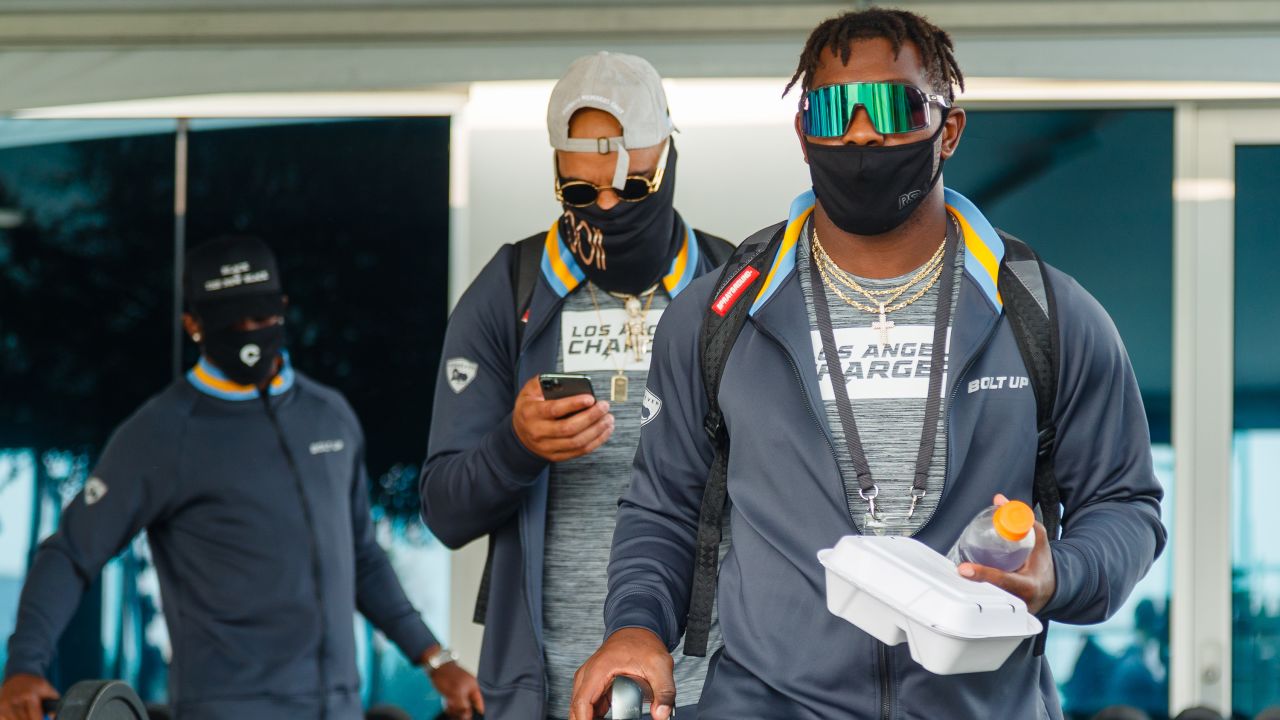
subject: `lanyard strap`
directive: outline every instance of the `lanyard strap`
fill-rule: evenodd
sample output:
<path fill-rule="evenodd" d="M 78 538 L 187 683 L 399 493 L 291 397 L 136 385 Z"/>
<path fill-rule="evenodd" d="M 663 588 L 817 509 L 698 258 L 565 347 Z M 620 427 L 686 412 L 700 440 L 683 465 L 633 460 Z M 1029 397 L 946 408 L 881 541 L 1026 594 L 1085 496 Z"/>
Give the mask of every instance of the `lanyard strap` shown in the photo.
<path fill-rule="evenodd" d="M 917 503 L 926 495 L 928 475 L 936 445 L 937 423 L 941 411 L 943 367 L 946 361 L 946 341 L 951 317 L 954 270 L 958 239 L 950 223 L 946 237 L 939 293 L 935 315 L 929 382 L 922 430 L 911 494 L 911 506 L 908 517 L 914 514 Z M 810 268 L 815 316 L 841 425 L 852 464 L 857 477 L 860 497 L 867 502 L 871 516 L 876 517 L 875 499 L 880 491 L 873 479 L 857 427 L 834 335 L 825 284 L 816 261 L 810 256 Z"/>

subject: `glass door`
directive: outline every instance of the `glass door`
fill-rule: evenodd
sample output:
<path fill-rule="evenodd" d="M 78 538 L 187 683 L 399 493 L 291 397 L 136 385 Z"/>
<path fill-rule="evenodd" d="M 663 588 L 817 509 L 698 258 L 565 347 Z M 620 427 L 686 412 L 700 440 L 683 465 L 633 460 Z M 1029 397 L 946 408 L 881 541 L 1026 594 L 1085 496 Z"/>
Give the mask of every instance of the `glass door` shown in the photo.
<path fill-rule="evenodd" d="M 1280 506 L 1280 299 L 1275 286 L 1280 277 L 1280 157 L 1280 112 L 1276 112 L 1257 129 L 1263 132 L 1237 140 L 1234 150 L 1235 302 L 1233 380 L 1232 529 L 1232 693 L 1234 710 L 1251 717 L 1268 707 L 1280 707 L 1280 527 L 1270 512 Z M 1256 123 L 1247 116 L 1240 119 L 1249 126 Z"/>
<path fill-rule="evenodd" d="M 1229 715 L 1251 717 L 1280 703 L 1280 527 L 1270 513 L 1280 502 L 1280 349 L 1280 204 L 1280 107 L 1180 107 L 1176 194 L 1175 446 L 1178 450 L 1182 499 L 1177 520 L 1184 532 L 1174 540 L 1175 584 L 1173 611 L 1172 710 L 1203 704 Z"/>

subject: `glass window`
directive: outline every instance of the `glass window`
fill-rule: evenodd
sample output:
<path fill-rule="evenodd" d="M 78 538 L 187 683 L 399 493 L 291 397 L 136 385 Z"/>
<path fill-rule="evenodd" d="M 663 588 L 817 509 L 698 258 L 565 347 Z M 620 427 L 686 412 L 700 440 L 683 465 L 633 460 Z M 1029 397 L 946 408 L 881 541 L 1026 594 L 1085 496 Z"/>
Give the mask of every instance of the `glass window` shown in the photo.
<path fill-rule="evenodd" d="M 19 590 L 34 543 L 54 530 L 61 507 L 79 490 L 93 461 L 112 429 L 169 380 L 170 372 L 174 144 L 173 121 L 102 121 L 58 122 L 0 120 L 0 307 L 24 309 L 0 315 L 0 509 L 0 578 L 0 629 L 11 633 Z M 102 660 L 117 650 L 100 644 L 98 639 L 117 640 L 104 620 L 99 584 L 94 583 L 62 640 L 53 677 L 60 685 L 109 672 Z"/>
<path fill-rule="evenodd" d="M 1172 351 L 1173 115 L 1169 110 L 991 111 L 971 110 L 959 150 L 946 167 L 946 183 L 973 200 L 996 226 L 1029 242 L 1049 263 L 1073 276 L 1106 307 L 1116 324 L 1133 361 L 1151 428 L 1156 473 L 1167 491 L 1162 512 L 1167 527 L 1173 516 L 1173 453 L 1169 443 Z M 1171 573 L 1170 551 L 1166 550 L 1126 603 L 1107 623 L 1082 627 L 1053 624 L 1045 647 L 1069 717 L 1086 719 L 1110 704 L 1130 704 L 1144 709 L 1156 718 L 1168 715 L 1168 614 Z"/>
<path fill-rule="evenodd" d="M 1280 534 L 1271 513 L 1280 503 L 1280 486 L 1276 482 L 1276 468 L 1280 466 L 1280 326 L 1280 314 L 1275 295 L 1276 268 L 1280 266 L 1280 209 L 1274 201 L 1280 193 L 1280 146 L 1240 146 L 1236 152 L 1235 272 L 1234 439 L 1232 475 L 1233 639 L 1232 694 L 1235 711 L 1251 717 L 1266 707 L 1280 705 Z"/>
<path fill-rule="evenodd" d="M 0 637 L 8 637 L 13 631 L 19 597 L 35 530 L 34 524 L 35 480 L 34 455 L 30 450 L 0 450 Z M 0 665 L 7 661 L 7 643 L 0 645 Z"/>

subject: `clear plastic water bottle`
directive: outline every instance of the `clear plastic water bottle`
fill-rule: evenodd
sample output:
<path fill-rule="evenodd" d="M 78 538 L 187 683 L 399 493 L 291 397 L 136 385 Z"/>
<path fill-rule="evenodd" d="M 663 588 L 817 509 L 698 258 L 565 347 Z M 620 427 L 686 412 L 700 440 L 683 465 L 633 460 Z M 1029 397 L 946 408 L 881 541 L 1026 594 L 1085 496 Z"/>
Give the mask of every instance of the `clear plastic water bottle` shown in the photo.
<path fill-rule="evenodd" d="M 1000 506 L 992 506 L 977 515 L 963 531 L 960 538 L 947 557 L 957 565 L 966 562 L 987 566 L 1010 572 L 1022 567 L 1035 545 L 1034 523 L 1035 517 L 1031 507 L 1020 501 L 1012 501 Z"/>

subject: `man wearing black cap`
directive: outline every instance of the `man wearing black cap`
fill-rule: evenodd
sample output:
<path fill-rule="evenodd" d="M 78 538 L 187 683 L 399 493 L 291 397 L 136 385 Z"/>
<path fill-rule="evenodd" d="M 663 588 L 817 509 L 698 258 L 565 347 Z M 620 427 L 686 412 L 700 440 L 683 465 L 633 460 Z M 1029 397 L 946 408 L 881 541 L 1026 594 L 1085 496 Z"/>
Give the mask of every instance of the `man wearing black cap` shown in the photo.
<path fill-rule="evenodd" d="M 193 370 L 149 401 L 114 432 L 83 491 L 65 509 L 59 531 L 41 545 L 25 582 L 0 697 L 0 720 L 39 720 L 41 700 L 57 696 L 44 678 L 57 642 L 93 577 L 140 531 L 146 528 L 156 562 L 173 649 L 169 679 L 174 715 L 181 720 L 312 718 L 350 720 L 362 717 L 352 618 L 357 609 L 413 660 L 425 666 L 452 717 L 469 718 L 483 707 L 476 682 L 435 639 L 405 595 L 388 558 L 375 541 L 368 502 L 362 431 L 343 395 L 294 371 L 284 348 L 284 296 L 274 256 L 264 242 L 247 238 L 222 238 L 191 251 L 186 269 L 187 331 L 202 351 Z"/>

